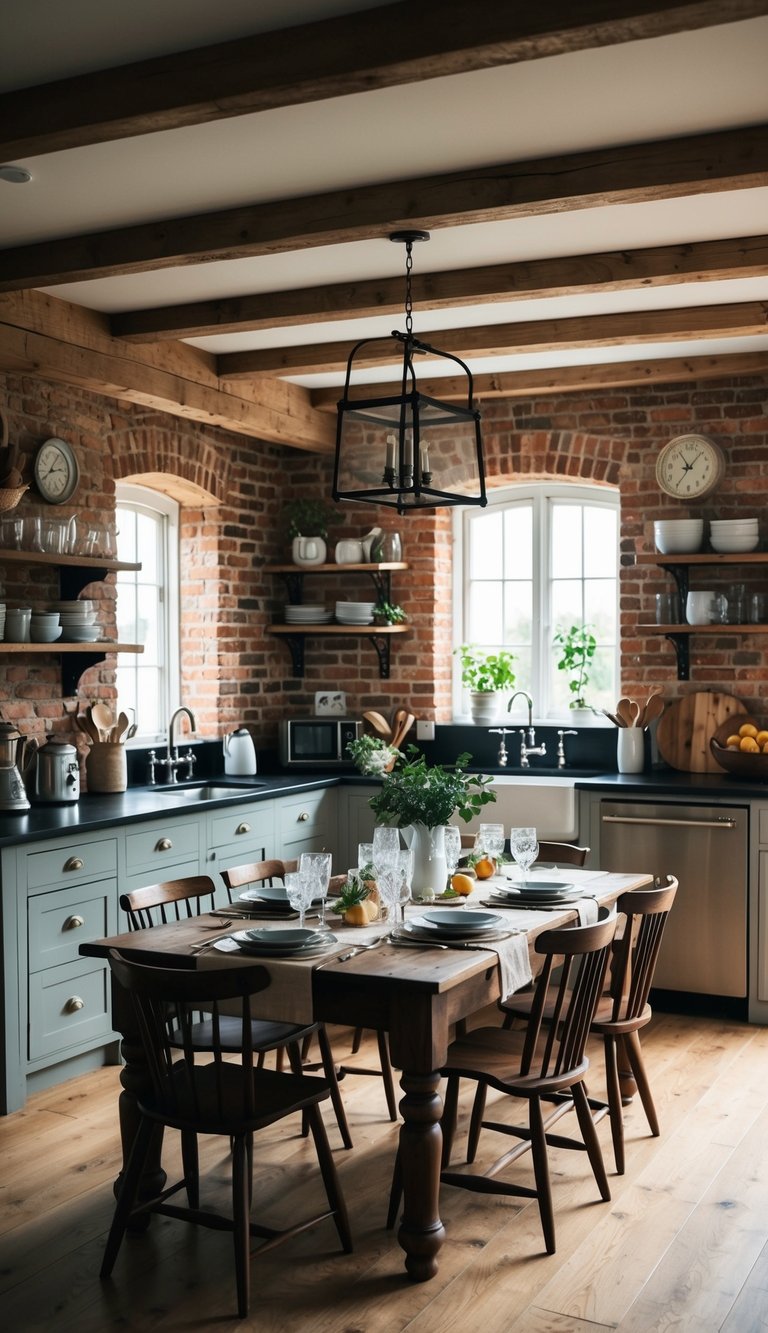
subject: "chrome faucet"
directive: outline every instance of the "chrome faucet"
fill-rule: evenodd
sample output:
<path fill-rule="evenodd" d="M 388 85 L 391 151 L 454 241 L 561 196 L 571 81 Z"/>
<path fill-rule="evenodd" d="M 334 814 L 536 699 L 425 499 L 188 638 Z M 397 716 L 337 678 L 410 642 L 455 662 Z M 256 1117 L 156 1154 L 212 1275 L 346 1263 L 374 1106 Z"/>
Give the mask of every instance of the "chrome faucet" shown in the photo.
<path fill-rule="evenodd" d="M 503 727 L 501 728 L 489 728 L 489 734 L 499 734 L 501 737 L 497 759 L 497 763 L 499 767 L 506 767 L 508 760 L 508 752 L 505 739 L 508 734 L 513 734 L 514 729 Z"/>
<path fill-rule="evenodd" d="M 577 731 L 573 729 L 558 729 L 557 768 L 565 768 L 566 762 L 564 739 L 564 735 L 578 735 Z"/>
<path fill-rule="evenodd" d="M 532 697 L 526 692 L 521 690 L 514 693 L 509 701 L 507 711 L 510 712 L 517 697 L 522 697 L 526 700 L 528 707 L 528 716 L 527 739 L 526 738 L 526 729 L 520 729 L 521 744 L 520 753 L 520 767 L 530 767 L 528 755 L 546 756 L 546 744 L 542 743 L 538 748 L 535 744 L 535 732 L 532 721 L 533 705 Z"/>
<path fill-rule="evenodd" d="M 178 745 L 174 738 L 175 724 L 182 714 L 186 714 L 190 724 L 190 730 L 193 734 L 196 730 L 196 721 L 193 713 L 187 706 L 182 706 L 174 711 L 169 722 L 166 755 L 159 762 L 166 770 L 165 782 L 176 783 L 178 780 L 178 770 L 181 765 L 186 765 L 187 769 L 186 776 L 188 780 L 192 777 L 196 757 L 190 747 L 183 757 L 179 756 Z"/>

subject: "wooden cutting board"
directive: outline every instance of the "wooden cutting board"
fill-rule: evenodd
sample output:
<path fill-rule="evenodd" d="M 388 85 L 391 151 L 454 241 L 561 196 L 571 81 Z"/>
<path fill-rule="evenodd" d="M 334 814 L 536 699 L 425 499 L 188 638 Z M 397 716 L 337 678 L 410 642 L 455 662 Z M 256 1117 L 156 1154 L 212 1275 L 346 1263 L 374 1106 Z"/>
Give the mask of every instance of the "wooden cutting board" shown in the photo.
<path fill-rule="evenodd" d="M 734 715 L 747 713 L 747 707 L 733 695 L 707 691 L 691 693 L 667 706 L 659 722 L 656 737 L 659 754 L 673 768 L 684 771 L 723 773 L 710 751 L 709 742 L 717 727 Z"/>

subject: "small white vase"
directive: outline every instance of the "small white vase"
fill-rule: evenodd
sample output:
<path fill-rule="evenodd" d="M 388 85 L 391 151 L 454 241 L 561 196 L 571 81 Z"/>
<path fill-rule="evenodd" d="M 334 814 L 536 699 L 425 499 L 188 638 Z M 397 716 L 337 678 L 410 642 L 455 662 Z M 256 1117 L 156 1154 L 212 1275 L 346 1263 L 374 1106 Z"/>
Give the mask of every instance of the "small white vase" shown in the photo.
<path fill-rule="evenodd" d="M 407 845 L 413 852 L 414 866 L 412 884 L 412 897 L 414 901 L 432 901 L 436 895 L 444 892 L 447 884 L 447 865 L 445 857 L 444 830 L 442 826 L 431 829 L 424 825 L 417 823 L 402 830 Z"/>
<path fill-rule="evenodd" d="M 497 721 L 502 697 L 501 691 L 470 691 L 470 700 L 471 715 L 474 725 L 492 725 Z"/>
<path fill-rule="evenodd" d="M 644 731 L 641 727 L 623 727 L 618 729 L 617 736 L 617 765 L 619 773 L 638 773 L 644 770 L 645 754 Z"/>
<path fill-rule="evenodd" d="M 325 540 L 317 536 L 309 537 L 297 536 L 292 543 L 292 557 L 293 563 L 302 566 L 310 566 L 322 564 L 326 561 L 327 548 Z"/>

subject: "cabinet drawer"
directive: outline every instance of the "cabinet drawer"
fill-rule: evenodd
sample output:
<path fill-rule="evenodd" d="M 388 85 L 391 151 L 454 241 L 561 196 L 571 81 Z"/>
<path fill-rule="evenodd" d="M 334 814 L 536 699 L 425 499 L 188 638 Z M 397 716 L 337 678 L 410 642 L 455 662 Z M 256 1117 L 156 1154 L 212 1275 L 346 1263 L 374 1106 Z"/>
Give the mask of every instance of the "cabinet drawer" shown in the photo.
<path fill-rule="evenodd" d="M 97 1043 L 113 1036 L 110 1009 L 110 980 L 108 966 L 99 960 L 82 960 L 76 964 L 65 965 L 34 974 L 29 980 L 29 1056 L 31 1060 L 50 1055 L 64 1055 L 70 1048 Z"/>
<path fill-rule="evenodd" d="M 31 853 L 25 858 L 27 882 L 27 889 L 32 890 L 53 886 L 82 883 L 92 879 L 114 877 L 117 870 L 117 845 L 114 839 L 84 842 L 75 841 L 62 848 Z"/>
<path fill-rule="evenodd" d="M 196 819 L 173 822 L 162 820 L 126 837 L 126 864 L 129 875 L 140 869 L 149 868 L 157 871 L 159 880 L 166 878 L 165 868 L 172 862 L 186 861 L 199 855 L 199 827 Z M 150 878 L 146 882 L 155 882 Z"/>
<path fill-rule="evenodd" d="M 292 844 L 327 836 L 330 848 L 335 833 L 333 812 L 335 808 L 334 801 L 324 799 L 328 796 L 334 797 L 336 793 L 321 792 L 279 801 L 276 806 L 276 829 L 277 855 L 285 857 L 290 855 L 289 849 Z"/>
<path fill-rule="evenodd" d="M 267 810 L 258 806 L 240 807 L 236 810 L 218 813 L 210 817 L 208 847 L 224 851 L 236 851 L 238 846 L 256 843 L 267 846 L 271 841 L 273 829 L 273 810 L 271 804 Z"/>
<path fill-rule="evenodd" d="M 28 948 L 30 972 L 36 972 L 49 967 L 78 960 L 78 947 L 83 941 L 101 938 L 117 932 L 117 889 L 115 879 L 97 884 L 90 888 L 74 887 L 31 896 L 28 905 Z"/>

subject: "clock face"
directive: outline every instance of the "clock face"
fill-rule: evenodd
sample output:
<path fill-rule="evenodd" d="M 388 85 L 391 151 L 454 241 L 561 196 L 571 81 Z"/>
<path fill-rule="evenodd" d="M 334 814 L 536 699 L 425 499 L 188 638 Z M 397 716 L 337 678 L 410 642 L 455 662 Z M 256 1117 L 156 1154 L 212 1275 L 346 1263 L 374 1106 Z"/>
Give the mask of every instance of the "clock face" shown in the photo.
<path fill-rule="evenodd" d="M 41 446 L 35 458 L 34 473 L 36 484 L 43 499 L 53 504 L 63 503 L 71 497 L 75 490 L 79 479 L 79 470 L 76 458 L 71 448 L 64 440 L 50 439 Z"/>
<path fill-rule="evenodd" d="M 662 450 L 656 465 L 656 476 L 659 487 L 669 495 L 682 500 L 703 498 L 715 488 L 723 476 L 725 461 L 723 452 L 715 442 L 701 435 L 683 435 L 669 442 Z"/>

